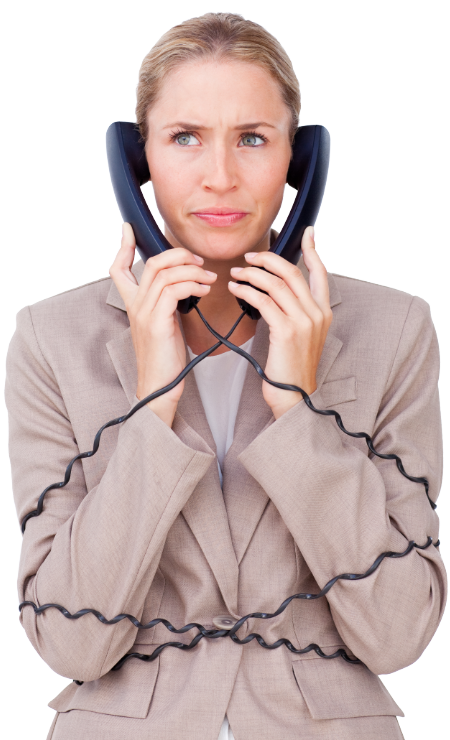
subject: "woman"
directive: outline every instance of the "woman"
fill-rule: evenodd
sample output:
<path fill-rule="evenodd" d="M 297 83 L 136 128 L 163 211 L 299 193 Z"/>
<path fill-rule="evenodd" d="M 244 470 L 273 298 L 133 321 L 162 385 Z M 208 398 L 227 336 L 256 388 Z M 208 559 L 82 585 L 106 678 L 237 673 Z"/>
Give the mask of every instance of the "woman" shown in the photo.
<path fill-rule="evenodd" d="M 68 489 L 48 491 L 42 514 L 26 522 L 19 583 L 23 625 L 36 650 L 55 671 L 74 680 L 50 705 L 58 711 L 48 737 L 54 740 L 174 738 L 248 740 L 310 738 L 400 738 L 399 709 L 376 675 L 404 668 L 418 658 L 437 629 L 445 598 L 445 574 L 437 545 L 438 520 L 422 485 L 401 475 L 394 462 L 369 453 L 364 439 L 346 436 L 332 417 L 313 414 L 299 394 L 269 385 L 222 345 L 171 391 L 151 401 L 122 424 L 105 431 L 97 454 L 74 464 Z M 407 474 L 428 479 L 431 502 L 439 495 L 442 457 L 437 387 L 438 349 L 427 303 L 398 291 L 327 274 L 315 250 L 312 228 L 303 236 L 303 259 L 298 268 L 269 252 L 271 225 L 281 204 L 299 108 L 298 84 L 286 53 L 264 29 L 233 14 L 208 14 L 170 29 L 143 61 L 138 89 L 137 113 L 156 197 L 172 250 L 132 267 L 136 245 L 131 227 L 125 223 L 121 248 L 107 278 L 21 310 L 9 353 L 7 386 L 14 488 L 20 520 L 36 507 L 37 496 L 80 451 L 90 450 L 98 428 L 173 380 L 189 359 L 214 343 L 196 311 L 179 316 L 176 302 L 191 295 L 200 297 L 202 314 L 224 336 L 241 313 L 235 298 L 245 299 L 262 313 L 260 322 L 244 317 L 232 335 L 233 342 L 252 352 L 270 379 L 304 388 L 317 409 L 337 408 L 347 429 L 368 431 L 378 452 L 400 454 Z M 277 617 L 247 619 L 232 641 L 226 633 L 241 617 L 253 612 L 273 613 L 292 593 L 317 594 L 338 574 L 369 572 L 355 583 L 340 578 L 319 599 L 294 599 Z M 168 646 L 151 662 L 130 657 L 118 671 L 111 670 L 128 653 L 150 656 L 158 645 L 171 641 L 188 645 L 199 632 L 195 627 L 174 636 L 163 623 L 144 628 L 158 616 L 178 629 L 194 622 L 210 632 L 187 651 Z M 255 640 L 239 642 L 256 631 L 269 646 L 284 637 L 292 648 L 265 649 Z"/>

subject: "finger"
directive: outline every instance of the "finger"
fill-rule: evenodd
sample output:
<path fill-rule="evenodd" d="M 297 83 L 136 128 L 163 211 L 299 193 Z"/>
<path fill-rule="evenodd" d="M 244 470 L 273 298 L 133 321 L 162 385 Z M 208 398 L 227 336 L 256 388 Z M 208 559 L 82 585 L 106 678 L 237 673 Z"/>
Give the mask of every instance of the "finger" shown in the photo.
<path fill-rule="evenodd" d="M 324 314 L 331 311 L 330 306 L 328 278 L 326 269 L 317 253 L 315 247 L 314 230 L 311 226 L 306 229 L 302 239 L 302 247 L 304 262 L 309 272 L 309 288 L 312 296 L 315 301 Z"/>
<path fill-rule="evenodd" d="M 138 284 L 134 276 L 130 271 L 134 259 L 136 246 L 133 229 L 129 223 L 122 223 L 122 233 L 121 246 L 117 255 L 113 263 L 112 268 L 116 271 L 119 269 L 129 274 L 128 276 L 134 284 Z"/>
<path fill-rule="evenodd" d="M 160 299 L 155 307 L 154 314 L 156 322 L 161 319 L 171 317 L 177 309 L 178 301 L 185 299 L 191 296 L 203 297 L 209 293 L 211 286 L 191 281 L 171 284 L 165 287 L 161 294 Z"/>
<path fill-rule="evenodd" d="M 250 264 L 264 267 L 265 269 L 283 279 L 300 302 L 302 308 L 312 319 L 318 319 L 318 306 L 300 269 L 279 255 L 269 252 L 261 252 L 259 253 L 249 253 L 244 256 Z"/>
<path fill-rule="evenodd" d="M 154 310 L 162 294 L 166 287 L 179 283 L 189 282 L 193 284 L 203 284 L 210 285 L 215 282 L 217 278 L 217 274 L 206 270 L 196 265 L 182 265 L 174 267 L 168 268 L 159 271 L 152 283 L 144 299 L 140 305 L 138 310 L 149 313 Z"/>
<path fill-rule="evenodd" d="M 313 298 L 309 289 L 308 284 L 299 268 L 280 255 L 272 252 L 258 252 L 245 255 L 246 260 L 251 263 L 265 268 L 270 273 L 272 273 L 284 282 L 289 289 L 286 293 L 286 297 L 282 300 L 286 300 L 289 290 L 294 298 L 294 303 L 290 302 L 291 308 L 286 310 L 287 315 L 298 318 L 298 314 L 300 309 L 314 320 L 319 320 L 322 314 L 320 310 Z M 268 274 L 261 270 L 257 270 L 263 275 Z M 279 296 L 283 294 L 279 289 Z M 290 303 L 285 303 L 286 308 Z M 279 288 L 283 288 L 280 284 Z"/>
<path fill-rule="evenodd" d="M 241 268 L 237 267 L 230 270 L 232 277 L 240 281 L 248 282 L 253 286 L 267 292 L 283 312 L 290 316 L 296 316 L 301 308 L 298 298 L 292 291 L 288 285 L 282 278 L 263 270 L 253 267 Z"/>
<path fill-rule="evenodd" d="M 148 259 L 141 277 L 137 299 L 137 309 L 142 304 L 149 289 L 160 270 L 184 264 L 199 265 L 203 264 L 204 259 L 184 248 L 171 248 Z"/>
<path fill-rule="evenodd" d="M 124 223 L 122 227 L 122 235 L 121 246 L 117 255 L 109 271 L 109 273 L 119 292 L 126 306 L 133 302 L 137 292 L 137 281 L 131 270 L 135 253 L 135 240 L 133 231 L 130 224 Z"/>
<path fill-rule="evenodd" d="M 286 320 L 284 314 L 271 297 L 249 286 L 241 285 L 230 280 L 228 287 L 231 293 L 237 298 L 241 298 L 259 310 L 263 318 L 270 327 L 275 329 L 282 326 Z"/>

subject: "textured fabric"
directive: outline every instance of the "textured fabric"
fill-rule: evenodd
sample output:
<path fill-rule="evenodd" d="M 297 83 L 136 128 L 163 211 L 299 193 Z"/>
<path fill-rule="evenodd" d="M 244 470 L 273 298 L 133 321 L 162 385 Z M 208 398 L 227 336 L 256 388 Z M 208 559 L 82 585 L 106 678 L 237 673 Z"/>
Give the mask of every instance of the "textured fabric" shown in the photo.
<path fill-rule="evenodd" d="M 246 359 L 229 350 L 221 354 L 206 358 L 195 367 L 193 371 L 205 413 L 216 446 L 217 460 L 221 487 L 223 483 L 222 467 L 225 455 L 232 443 L 237 412 L 242 391 L 247 367 Z M 225 716 L 218 740 L 235 740 L 229 724 L 227 716 Z M 253 342 L 253 337 L 239 347 L 250 353 Z M 188 346 L 189 359 L 193 360 L 196 356 Z"/>
<path fill-rule="evenodd" d="M 105 431 L 97 454 L 74 465 L 70 485 L 47 494 L 42 515 L 29 520 L 24 534 L 18 584 L 20 600 L 62 604 L 72 612 L 92 606 L 108 618 L 127 612 L 145 623 L 160 615 L 178 628 L 193 621 L 211 628 L 214 616 L 228 614 L 235 619 L 252 611 L 274 612 L 289 594 L 317 591 L 338 573 L 364 572 L 384 550 L 403 551 L 410 539 L 424 545 L 428 536 L 438 539 L 438 522 L 421 485 L 402 478 L 394 462 L 369 456 L 364 441 L 344 436 L 331 418 L 314 415 L 302 401 L 276 421 L 263 398 L 259 376 L 248 367 L 231 445 L 224 459 L 222 492 L 215 457 L 215 447 L 193 374 L 188 375 L 172 430 L 146 406 L 121 425 Z M 52 740 L 174 740 L 217 740 L 226 713 L 237 740 L 330 740 L 390 740 L 402 738 L 396 718 L 401 712 L 376 675 L 395 671 L 415 661 L 433 636 L 442 614 L 445 597 L 445 573 L 438 549 L 433 546 L 398 559 L 386 559 L 372 576 L 356 582 L 339 580 L 323 599 L 294 601 L 279 617 L 246 622 L 238 636 L 258 631 L 269 644 L 285 636 L 297 650 L 315 642 L 328 654 L 342 646 L 366 665 L 353 667 L 341 659 L 323 660 L 313 652 L 298 655 L 285 648 L 265 651 L 255 640 L 242 647 L 228 638 L 203 639 L 189 652 L 167 647 L 153 663 L 131 658 L 118 672 L 110 669 L 128 652 L 150 654 L 157 645 L 172 640 L 189 644 L 197 630 L 174 635 L 161 624 L 151 629 L 137 628 L 126 619 L 113 626 L 105 626 L 91 614 L 72 621 L 53 608 L 38 616 L 27 606 L 19 617 L 33 646 L 52 669 L 64 676 L 86 682 L 81 687 L 72 682 L 49 704 L 59 713 L 51 731 Z M 77 452 L 91 449 L 96 431 L 108 420 L 124 414 L 135 402 L 137 371 L 128 318 L 114 284 L 108 278 L 22 309 L 8 353 L 6 395 L 10 421 L 10 452 L 15 500 L 19 519 L 35 507 L 41 490 L 62 478 L 66 464 Z M 348 429 L 368 431 L 381 452 L 398 452 L 410 474 L 429 477 L 431 498 L 436 499 L 441 481 L 442 454 L 438 396 L 438 347 L 427 303 L 398 291 L 330 274 L 329 280 L 334 319 L 321 357 L 313 403 L 339 410 Z M 259 320 L 251 352 L 264 368 L 268 350 L 268 326 Z M 143 263 L 137 263 L 135 272 L 139 280 Z"/>

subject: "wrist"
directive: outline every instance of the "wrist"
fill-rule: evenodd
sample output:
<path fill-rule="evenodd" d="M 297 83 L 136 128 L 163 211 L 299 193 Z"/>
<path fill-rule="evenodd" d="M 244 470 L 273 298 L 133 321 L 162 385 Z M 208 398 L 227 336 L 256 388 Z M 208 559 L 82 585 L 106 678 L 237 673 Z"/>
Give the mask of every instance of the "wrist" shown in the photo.
<path fill-rule="evenodd" d="M 296 394 L 295 398 L 292 399 L 283 403 L 274 404 L 271 408 L 275 420 L 279 419 L 283 415 L 303 400 L 300 394 Z"/>
<path fill-rule="evenodd" d="M 150 409 L 168 426 L 172 428 L 173 423 L 175 415 L 177 408 L 177 404 L 158 404 L 159 399 L 155 399 L 155 400 L 147 404 Z"/>
<path fill-rule="evenodd" d="M 146 404 L 159 418 L 171 428 L 172 426 L 177 408 L 178 402 L 169 398 L 161 397 L 154 399 Z M 136 393 L 136 397 L 140 400 L 146 396 L 138 390 Z"/>

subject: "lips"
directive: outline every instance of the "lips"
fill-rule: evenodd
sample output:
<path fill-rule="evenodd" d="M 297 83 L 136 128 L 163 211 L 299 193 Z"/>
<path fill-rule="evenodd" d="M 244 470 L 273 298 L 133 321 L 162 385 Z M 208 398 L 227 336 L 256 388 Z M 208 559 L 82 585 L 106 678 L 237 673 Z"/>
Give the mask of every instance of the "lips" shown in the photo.
<path fill-rule="evenodd" d="M 221 227 L 231 226 L 246 217 L 249 213 L 240 211 L 229 208 L 218 208 L 212 207 L 201 211 L 193 212 L 193 215 L 212 226 Z"/>

